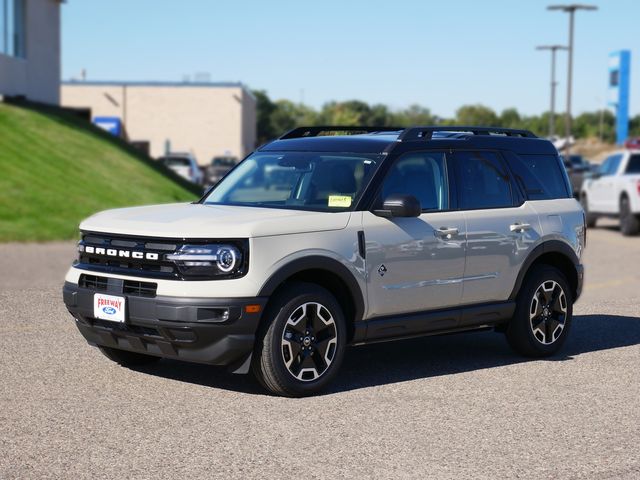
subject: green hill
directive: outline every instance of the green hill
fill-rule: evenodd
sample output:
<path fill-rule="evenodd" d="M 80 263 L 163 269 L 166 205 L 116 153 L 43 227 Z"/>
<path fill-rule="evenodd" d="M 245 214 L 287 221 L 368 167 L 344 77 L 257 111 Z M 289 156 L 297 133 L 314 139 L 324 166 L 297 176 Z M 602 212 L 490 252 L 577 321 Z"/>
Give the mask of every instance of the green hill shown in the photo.
<path fill-rule="evenodd" d="M 197 196 L 197 188 L 182 180 L 162 166 L 142 155 L 125 143 L 72 114 L 58 109 L 28 104 L 18 106 L 0 103 L 0 242 L 13 241 L 41 241 L 77 238 L 78 222 L 96 211 L 115 207 L 194 200 Z"/>

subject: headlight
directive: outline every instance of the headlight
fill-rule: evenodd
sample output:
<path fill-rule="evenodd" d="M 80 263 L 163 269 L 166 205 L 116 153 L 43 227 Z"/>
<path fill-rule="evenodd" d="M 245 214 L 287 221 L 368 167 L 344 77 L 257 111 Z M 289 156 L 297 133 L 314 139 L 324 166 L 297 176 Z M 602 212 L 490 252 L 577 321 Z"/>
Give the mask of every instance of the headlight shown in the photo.
<path fill-rule="evenodd" d="M 235 277 L 242 276 L 246 271 L 246 255 L 238 246 L 230 244 L 209 244 L 205 245 L 184 245 L 174 253 L 165 255 L 166 260 L 174 262 L 184 277 L 215 277 L 222 276 Z"/>

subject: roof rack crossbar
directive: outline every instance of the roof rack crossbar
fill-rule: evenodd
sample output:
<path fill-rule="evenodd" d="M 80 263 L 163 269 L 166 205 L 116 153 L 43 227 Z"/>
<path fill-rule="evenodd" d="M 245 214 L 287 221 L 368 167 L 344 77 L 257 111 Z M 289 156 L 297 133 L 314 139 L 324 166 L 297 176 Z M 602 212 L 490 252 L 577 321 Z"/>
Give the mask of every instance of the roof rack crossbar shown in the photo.
<path fill-rule="evenodd" d="M 528 130 L 493 127 L 461 126 L 419 126 L 415 127 L 410 127 L 403 130 L 398 139 L 399 141 L 418 140 L 431 140 L 434 132 L 468 132 L 474 135 L 487 135 L 496 134 L 514 137 L 537 138 L 532 132 Z"/>
<path fill-rule="evenodd" d="M 308 137 L 313 137 L 318 136 L 323 133 L 339 132 L 362 133 L 391 132 L 404 130 L 404 127 L 369 126 L 309 126 L 307 127 L 300 127 L 292 129 L 280 137 L 279 140 Z"/>

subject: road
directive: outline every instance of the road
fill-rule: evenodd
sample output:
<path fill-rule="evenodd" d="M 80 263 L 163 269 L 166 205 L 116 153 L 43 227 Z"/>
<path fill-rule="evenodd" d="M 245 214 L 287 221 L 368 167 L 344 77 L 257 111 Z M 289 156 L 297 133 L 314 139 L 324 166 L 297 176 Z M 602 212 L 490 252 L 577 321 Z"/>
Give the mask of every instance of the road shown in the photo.
<path fill-rule="evenodd" d="M 113 364 L 84 342 L 62 304 L 60 291 L 64 272 L 74 253 L 74 244 L 0 245 L 0 478 L 242 478 L 449 478 L 453 479 L 502 478 L 640 478 L 640 238 L 625 238 L 612 226 L 589 231 L 585 262 L 587 270 L 586 289 L 575 309 L 574 329 L 561 355 L 545 360 L 526 361 L 511 353 L 502 335 L 490 332 L 436 337 L 350 349 L 335 386 L 327 395 L 304 399 L 285 399 L 265 395 L 250 377 L 231 375 L 220 369 L 168 361 L 134 371 Z"/>

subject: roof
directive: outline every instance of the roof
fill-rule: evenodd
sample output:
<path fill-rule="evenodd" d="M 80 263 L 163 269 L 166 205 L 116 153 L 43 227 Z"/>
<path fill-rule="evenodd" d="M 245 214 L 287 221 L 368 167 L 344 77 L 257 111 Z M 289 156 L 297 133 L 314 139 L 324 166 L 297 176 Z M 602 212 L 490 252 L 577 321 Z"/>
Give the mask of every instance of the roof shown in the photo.
<path fill-rule="evenodd" d="M 186 87 L 215 88 L 241 88 L 251 96 L 255 98 L 249 88 L 241 82 L 190 82 L 184 81 L 180 82 L 164 81 L 126 81 L 74 80 L 60 82 L 65 86 L 105 86 L 128 87 L 177 87 L 175 88 Z"/>
<path fill-rule="evenodd" d="M 530 132 L 522 130 L 515 130 L 487 127 L 450 127 L 410 127 L 406 128 L 382 127 L 378 130 L 374 127 L 306 127 L 293 130 L 278 139 L 259 148 L 260 151 L 302 151 L 356 153 L 384 153 L 401 144 L 409 147 L 427 149 L 469 148 L 509 150 L 522 154 L 558 154 L 551 141 L 536 137 Z M 319 135 L 333 130 L 339 135 Z M 347 134 L 350 130 L 354 134 Z"/>

